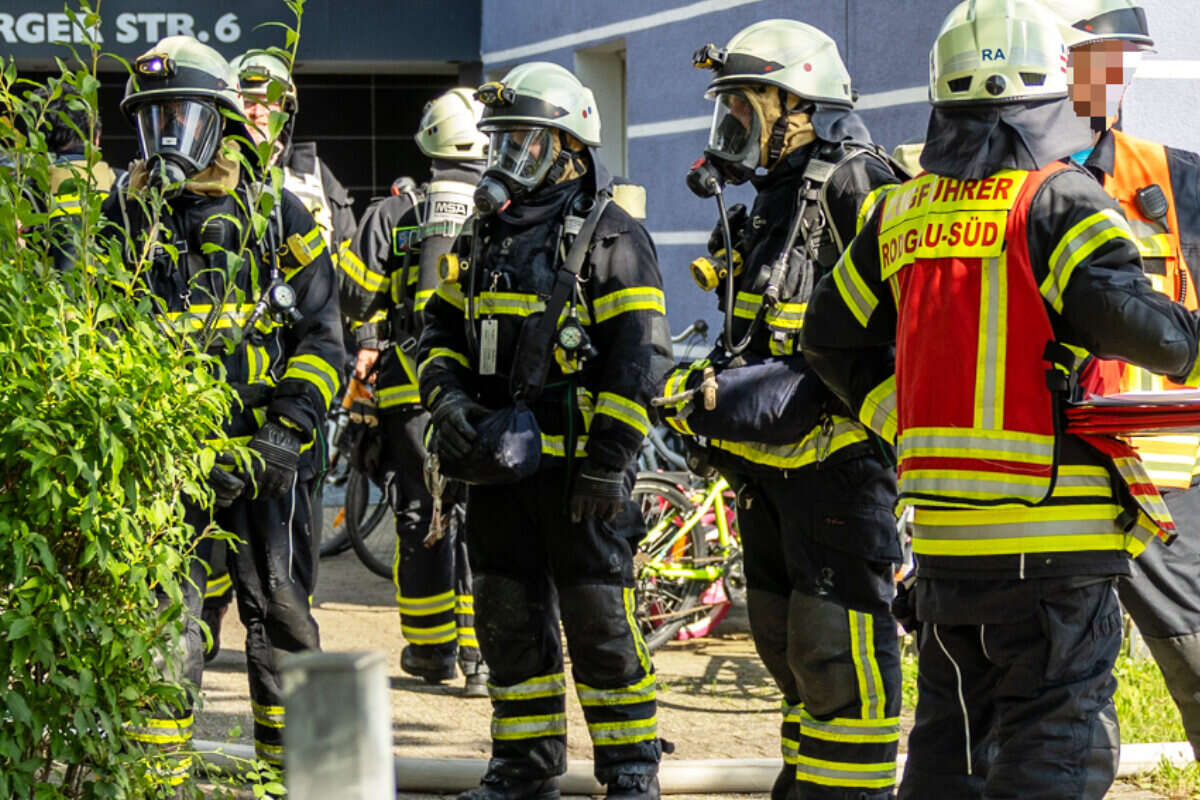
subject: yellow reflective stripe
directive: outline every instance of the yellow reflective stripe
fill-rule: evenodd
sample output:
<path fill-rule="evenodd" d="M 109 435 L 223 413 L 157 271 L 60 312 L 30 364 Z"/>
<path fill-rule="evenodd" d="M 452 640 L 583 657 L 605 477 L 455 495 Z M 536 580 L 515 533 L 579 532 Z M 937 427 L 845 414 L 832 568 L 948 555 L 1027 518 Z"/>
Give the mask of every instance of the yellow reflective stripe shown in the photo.
<path fill-rule="evenodd" d="M 781 710 L 783 714 L 785 723 L 789 722 L 798 723 L 802 721 L 804 713 L 804 708 L 803 703 L 799 703 L 793 706 L 788 706 L 786 701 L 781 701 Z"/>
<path fill-rule="evenodd" d="M 418 388 L 413 383 L 399 386 L 387 387 L 376 390 L 379 409 L 391 408 L 397 406 L 419 404 L 420 400 Z"/>
<path fill-rule="evenodd" d="M 884 196 L 887 193 L 898 186 L 900 184 L 886 184 L 877 187 L 870 192 L 864 199 L 856 217 L 856 226 L 855 230 L 856 234 L 860 232 L 878 203 Z"/>
<path fill-rule="evenodd" d="M 488 681 L 488 688 L 491 699 L 498 701 L 517 701 L 564 695 L 566 690 L 565 676 L 563 672 L 534 677 L 520 683 L 507 686 L 500 686 Z"/>
<path fill-rule="evenodd" d="M 694 436 L 695 434 L 685 419 L 678 417 L 666 417 L 665 421 L 668 426 L 683 435 Z"/>
<path fill-rule="evenodd" d="M 455 598 L 454 591 L 452 590 L 437 595 L 424 597 L 406 597 L 402 595 L 397 596 L 399 610 L 402 614 L 417 615 L 428 615 L 455 610 Z"/>
<path fill-rule="evenodd" d="M 1007 347 L 1007 264 L 1003 254 L 999 257 L 982 259 L 980 284 L 979 321 L 975 375 L 974 414 L 973 424 L 976 429 L 994 430 L 1003 428 L 1004 418 L 1005 363 Z"/>
<path fill-rule="evenodd" d="M 428 627 L 423 627 L 401 624 L 401 632 L 405 639 L 412 644 L 439 644 L 454 641 L 457 634 L 457 627 L 454 620 L 441 625 Z"/>
<path fill-rule="evenodd" d="M 228 592 L 232 586 L 231 575 L 227 572 L 215 578 L 209 579 L 206 583 L 204 598 L 208 598 L 221 596 Z"/>
<path fill-rule="evenodd" d="M 645 436 L 649 430 L 650 424 L 646 410 L 641 404 L 611 392 L 600 392 L 594 410 L 595 414 L 608 416 L 638 431 L 640 435 Z"/>
<path fill-rule="evenodd" d="M 64 216 L 81 216 L 83 212 L 81 197 L 79 193 L 73 193 L 69 194 L 54 195 L 52 200 L 53 205 L 49 213 L 48 218 L 53 219 Z"/>
<path fill-rule="evenodd" d="M 866 328 L 869 320 L 879 302 L 874 293 L 869 289 L 853 262 L 849 247 L 842 254 L 833 269 L 834 280 L 842 300 L 862 327 Z"/>
<path fill-rule="evenodd" d="M 859 421 L 889 442 L 895 442 L 898 421 L 896 379 L 893 374 L 867 394 L 859 411 Z"/>
<path fill-rule="evenodd" d="M 636 652 L 643 670 L 647 676 L 652 676 L 654 671 L 650 653 L 641 632 L 641 627 L 635 617 L 636 609 L 636 599 L 634 589 L 626 586 L 623 590 L 623 600 L 627 624 L 634 640 Z"/>
<path fill-rule="evenodd" d="M 799 743 L 798 741 L 781 736 L 781 753 L 784 763 L 790 765 L 794 765 L 798 762 L 799 748 Z"/>
<path fill-rule="evenodd" d="M 1040 499 L 1045 493 L 1046 478 L 1038 476 L 959 469 L 949 470 L 910 470 L 904 470 L 903 479 L 907 485 L 922 488 L 936 487 L 964 498 L 975 499 L 985 499 L 997 497 L 1018 497 Z M 1110 474 L 1102 468 L 1096 468 L 1096 472 L 1085 475 L 1073 476 L 1064 472 L 1061 466 L 1052 497 L 1111 497 L 1112 485 Z"/>
<path fill-rule="evenodd" d="M 874 618 L 870 615 L 848 609 L 848 618 L 850 634 L 851 653 L 858 682 L 862 716 L 865 719 L 877 719 L 883 717 L 885 696 L 882 679 L 874 648 Z"/>
<path fill-rule="evenodd" d="M 373 294 L 380 292 L 386 284 L 388 279 L 387 275 L 369 268 L 349 246 L 349 242 L 345 242 L 341 245 L 338 261 L 338 269 L 365 290 Z"/>
<path fill-rule="evenodd" d="M 324 398 L 326 409 L 330 405 L 340 383 L 340 378 L 337 370 L 322 358 L 313 354 L 300 354 L 289 359 L 287 368 L 282 379 L 292 378 L 306 381 L 316 387 Z"/>
<path fill-rule="evenodd" d="M 656 680 L 654 674 L 647 674 L 644 678 L 628 686 L 611 689 L 599 689 L 576 682 L 576 691 L 582 706 L 609 706 L 635 704 L 656 700 Z"/>
<path fill-rule="evenodd" d="M 425 369 L 437 358 L 447 358 L 457 362 L 465 368 L 470 369 L 470 364 L 467 356 L 445 347 L 435 347 L 430 350 L 428 357 L 418 366 L 417 373 L 418 379 Z"/>
<path fill-rule="evenodd" d="M 474 609 L 474 602 L 473 595 L 468 594 L 464 595 L 459 594 L 456 598 L 456 613 L 473 613 Z"/>
<path fill-rule="evenodd" d="M 415 312 L 422 312 L 430 299 L 434 294 L 436 290 L 430 289 L 422 290 L 415 293 L 413 301 L 413 307 Z"/>
<path fill-rule="evenodd" d="M 285 728 L 285 709 L 281 706 L 262 706 L 252 702 L 252 712 L 255 723 L 264 727 L 279 729 Z"/>
<path fill-rule="evenodd" d="M 749 319 L 755 319 L 762 305 L 762 295 L 748 292 L 742 292 L 740 291 L 736 294 L 734 308 L 734 316 L 738 318 Z"/>
<path fill-rule="evenodd" d="M 465 298 L 459 285 L 455 283 L 441 283 L 433 293 L 439 298 L 461 311 L 465 311 L 466 305 Z"/>
<path fill-rule="evenodd" d="M 297 267 L 290 270 L 285 270 L 285 276 L 289 278 L 301 269 L 314 261 L 325 249 L 325 241 L 319 226 L 315 226 L 312 230 L 305 234 L 294 233 L 287 237 L 286 242 L 289 250 L 298 263 Z"/>
<path fill-rule="evenodd" d="M 886 788 L 895 783 L 895 762 L 870 763 L 838 762 L 813 758 L 805 755 L 799 755 L 797 761 L 797 780 L 828 786 L 866 788 Z"/>
<path fill-rule="evenodd" d="M 898 742 L 901 731 L 899 717 L 884 717 L 873 719 L 835 718 L 828 720 L 817 720 L 804 712 L 800 715 L 801 736 L 825 741 L 870 744 L 884 744 L 892 742 Z"/>
<path fill-rule="evenodd" d="M 1062 312 L 1062 296 L 1066 289 L 1076 266 L 1104 243 L 1116 238 L 1125 238 L 1137 245 L 1123 216 L 1116 209 L 1103 209 L 1079 221 L 1063 236 L 1049 257 L 1050 271 L 1039 287 L 1041 293 L 1057 312 Z"/>
<path fill-rule="evenodd" d="M 284 747 L 280 745 L 269 744 L 255 739 L 255 746 L 256 756 L 263 761 L 273 765 L 281 765 L 284 754 Z"/>
<path fill-rule="evenodd" d="M 624 313 L 647 310 L 666 315 L 665 300 L 661 288 L 643 286 L 629 288 L 606 294 L 594 299 L 593 304 L 597 323 L 604 322 Z"/>
<path fill-rule="evenodd" d="M 751 462 L 781 469 L 795 469 L 818 462 L 828 455 L 854 443 L 865 441 L 869 438 L 869 433 L 859 422 L 835 415 L 831 438 L 825 435 L 820 427 L 815 428 L 798 443 L 786 445 L 769 445 L 752 442 L 733 442 L 721 440 L 710 440 L 710 445 Z"/>
<path fill-rule="evenodd" d="M 491 736 L 493 740 L 507 741 L 554 736 L 565 736 L 567 726 L 565 713 L 550 714 L 505 718 L 493 717 L 491 724 Z"/>
<path fill-rule="evenodd" d="M 801 330 L 807 308 L 807 302 L 801 303 L 790 303 L 784 302 L 766 310 L 764 320 L 769 327 L 783 331 L 794 332 Z"/>
<path fill-rule="evenodd" d="M 545 455 L 565 458 L 566 452 L 565 437 L 561 435 L 554 435 L 543 432 L 541 436 L 541 451 Z M 588 438 L 585 434 L 576 437 L 575 456 L 580 457 L 586 456 L 586 445 Z"/>
<path fill-rule="evenodd" d="M 479 645 L 474 627 L 460 627 L 458 630 L 457 642 L 460 647 L 465 647 L 478 648 Z"/>
<path fill-rule="evenodd" d="M 594 747 L 613 746 L 655 740 L 658 734 L 656 715 L 648 719 L 613 722 L 588 722 L 588 727 Z"/>
<path fill-rule="evenodd" d="M 1047 465 L 1053 462 L 1055 436 L 1002 430 L 991 430 L 960 428 L 918 427 L 907 429 L 900 434 L 898 441 L 898 451 L 901 458 L 912 457 L 964 457 L 976 459 L 989 459 L 1008 460 Z"/>

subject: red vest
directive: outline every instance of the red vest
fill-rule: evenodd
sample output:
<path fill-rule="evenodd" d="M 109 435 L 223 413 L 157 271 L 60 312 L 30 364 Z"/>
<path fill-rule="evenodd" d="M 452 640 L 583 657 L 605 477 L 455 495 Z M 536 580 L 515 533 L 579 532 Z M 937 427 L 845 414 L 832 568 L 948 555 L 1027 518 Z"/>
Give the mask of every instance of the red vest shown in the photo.
<path fill-rule="evenodd" d="M 1037 504 L 1049 496 L 1054 485 L 1057 455 L 1054 400 L 1047 384 L 1047 372 L 1054 368 L 1043 356 L 1054 338 L 1043 295 L 1035 281 L 1027 247 L 1026 220 L 1031 201 L 1042 181 L 1065 166 L 1057 162 L 1035 172 L 1006 170 L 981 180 L 960 180 L 928 174 L 908 182 L 888 195 L 879 230 L 881 268 L 896 297 L 899 485 L 901 498 L 912 504 L 986 507 Z"/>

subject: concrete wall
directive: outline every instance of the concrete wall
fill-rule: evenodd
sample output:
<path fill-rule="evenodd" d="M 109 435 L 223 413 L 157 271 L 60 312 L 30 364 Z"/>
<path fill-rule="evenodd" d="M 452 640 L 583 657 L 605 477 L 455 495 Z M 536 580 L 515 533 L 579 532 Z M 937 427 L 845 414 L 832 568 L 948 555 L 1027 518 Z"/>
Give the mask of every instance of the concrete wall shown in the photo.
<path fill-rule="evenodd" d="M 626 148 L 629 177 L 648 187 L 648 226 L 658 246 L 672 327 L 677 330 L 699 315 L 716 322 L 715 298 L 700 291 L 691 280 L 686 265 L 701 253 L 717 214 L 713 202 L 696 199 L 684 186 L 683 177 L 704 146 L 713 104 L 702 96 L 710 74 L 690 67 L 691 52 L 709 41 L 722 45 L 738 30 L 758 20 L 780 17 L 799 19 L 825 30 L 838 44 L 860 96 L 859 108 L 876 141 L 890 148 L 925 131 L 928 52 L 944 14 L 954 5 L 944 0 L 614 0 L 605 3 L 559 2 L 553 0 L 483 0 L 481 44 L 484 69 L 493 76 L 522 61 L 549 60 L 573 69 L 576 51 L 623 39 L 626 69 Z M 1175 145 L 1200 150 L 1200 38 L 1193 20 L 1200 11 L 1200 0 L 1143 0 L 1158 44 L 1158 54 L 1147 59 L 1127 97 L 1127 130 Z M 748 190 L 730 190 L 731 201 L 748 199 Z"/>

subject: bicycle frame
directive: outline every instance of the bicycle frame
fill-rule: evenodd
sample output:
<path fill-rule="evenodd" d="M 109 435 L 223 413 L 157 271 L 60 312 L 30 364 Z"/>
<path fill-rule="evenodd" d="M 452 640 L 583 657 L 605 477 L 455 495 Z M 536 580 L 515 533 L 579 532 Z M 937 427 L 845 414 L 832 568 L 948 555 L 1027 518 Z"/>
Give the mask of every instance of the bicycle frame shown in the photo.
<path fill-rule="evenodd" d="M 724 494 L 730 487 L 722 476 L 706 487 L 703 501 L 693 507 L 680 527 L 666 541 L 658 541 L 666 532 L 670 518 L 661 521 L 648 531 L 643 543 L 653 543 L 653 548 L 646 548 L 657 555 L 642 567 L 644 573 L 669 579 L 682 579 L 696 581 L 712 582 L 722 577 L 725 571 L 724 566 L 732 546 L 733 535 L 728 524 Z M 684 567 L 663 562 L 661 554 L 670 551 L 678 541 L 689 534 L 711 509 L 714 513 L 720 551 L 716 563 L 701 567 Z"/>

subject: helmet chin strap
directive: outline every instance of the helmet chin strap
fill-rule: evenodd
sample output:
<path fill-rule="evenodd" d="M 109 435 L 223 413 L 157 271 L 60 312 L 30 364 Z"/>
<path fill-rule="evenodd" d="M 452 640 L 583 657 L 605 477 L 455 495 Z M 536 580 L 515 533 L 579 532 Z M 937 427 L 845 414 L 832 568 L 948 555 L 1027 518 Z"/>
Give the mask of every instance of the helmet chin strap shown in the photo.
<path fill-rule="evenodd" d="M 544 185 L 553 185 L 559 183 L 569 166 L 575 163 L 579 156 L 566 145 L 562 138 L 562 133 L 556 131 L 556 137 L 560 147 L 560 151 L 549 169 L 543 182 Z"/>

